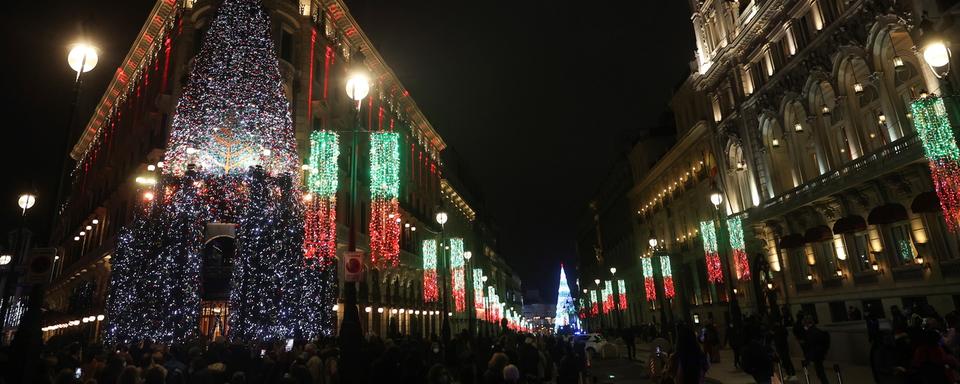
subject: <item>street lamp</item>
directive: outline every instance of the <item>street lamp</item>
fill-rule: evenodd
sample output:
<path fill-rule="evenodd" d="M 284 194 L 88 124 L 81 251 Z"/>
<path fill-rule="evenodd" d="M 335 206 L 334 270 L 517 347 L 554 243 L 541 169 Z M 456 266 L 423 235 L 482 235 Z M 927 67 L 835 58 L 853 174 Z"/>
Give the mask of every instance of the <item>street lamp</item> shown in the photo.
<path fill-rule="evenodd" d="M 358 185 L 359 139 L 361 128 L 360 110 L 362 105 L 362 101 L 369 93 L 371 85 L 364 62 L 363 54 L 359 50 L 352 55 L 350 74 L 345 85 L 347 94 L 356 104 L 352 136 L 352 145 L 350 166 L 349 213 L 348 252 L 356 252 L 357 248 Z M 351 382 L 358 381 L 362 374 L 362 355 L 361 350 L 362 334 L 355 282 L 344 281 L 342 289 L 344 300 L 342 310 L 342 319 L 340 331 L 340 341 L 344 375 L 345 379 Z"/>
<path fill-rule="evenodd" d="M 9 264 L 12 260 L 12 255 L 8 254 L 2 254 L 4 255 L 0 255 L 0 266 L 5 266 Z"/>
<path fill-rule="evenodd" d="M 98 59 L 97 48 L 92 45 L 85 43 L 79 43 L 72 46 L 67 58 L 69 66 L 77 73 L 77 79 L 79 79 L 82 72 L 83 73 L 88 72 L 95 68 L 98 63 Z"/>
<path fill-rule="evenodd" d="M 610 268 L 610 272 L 613 276 L 617 272 L 617 268 L 613 267 Z"/>
<path fill-rule="evenodd" d="M 732 279 L 730 271 L 730 261 L 720 256 L 722 273 L 724 274 L 725 283 L 729 291 L 728 298 L 729 296 L 730 310 L 734 324 L 739 325 L 741 321 L 741 315 L 736 293 L 734 289 L 735 282 Z M 709 197 L 710 201 L 715 207 L 715 218 L 720 233 L 722 233 L 724 223 L 721 217 L 720 207 L 723 202 L 722 190 L 715 188 Z M 717 252 L 719 253 L 719 243 Z"/>
<path fill-rule="evenodd" d="M 441 226 L 439 234 L 440 238 L 440 261 L 443 274 L 441 283 L 442 293 L 441 298 L 442 302 L 441 323 L 441 335 L 446 347 L 451 339 L 451 334 L 449 320 L 450 314 L 448 311 L 447 295 L 448 297 L 447 281 L 449 274 L 449 268 L 448 253 L 444 252 L 447 248 L 444 241 L 443 234 L 444 226 L 448 219 L 448 213 L 441 211 L 435 215 L 436 222 Z"/>
<path fill-rule="evenodd" d="M 937 38 L 934 38 L 929 40 L 923 48 L 922 53 L 924 60 L 938 77 L 945 77 L 949 71 L 949 67 L 951 56 L 950 50 L 943 41 Z"/>
<path fill-rule="evenodd" d="M 654 237 L 651 237 L 648 241 L 649 246 L 650 244 L 651 249 L 655 249 L 656 248 L 658 244 L 658 240 Z"/>
<path fill-rule="evenodd" d="M 36 195 L 28 193 L 26 193 L 19 196 L 18 201 L 18 205 L 22 210 L 22 215 L 25 215 L 26 211 L 34 206 L 36 202 Z"/>
<path fill-rule="evenodd" d="M 595 284 L 599 287 L 601 280 L 599 279 L 594 279 Z"/>

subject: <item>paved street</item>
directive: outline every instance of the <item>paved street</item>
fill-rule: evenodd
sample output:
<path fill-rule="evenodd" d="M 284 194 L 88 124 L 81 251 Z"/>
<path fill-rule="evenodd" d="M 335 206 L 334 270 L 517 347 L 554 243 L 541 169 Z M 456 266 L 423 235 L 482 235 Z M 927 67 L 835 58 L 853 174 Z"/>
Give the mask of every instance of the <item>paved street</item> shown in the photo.
<path fill-rule="evenodd" d="M 619 359 L 599 360 L 595 361 L 592 366 L 588 371 L 588 383 L 606 384 L 623 383 L 648 383 L 647 377 L 644 371 L 644 366 L 638 361 L 631 361 Z"/>

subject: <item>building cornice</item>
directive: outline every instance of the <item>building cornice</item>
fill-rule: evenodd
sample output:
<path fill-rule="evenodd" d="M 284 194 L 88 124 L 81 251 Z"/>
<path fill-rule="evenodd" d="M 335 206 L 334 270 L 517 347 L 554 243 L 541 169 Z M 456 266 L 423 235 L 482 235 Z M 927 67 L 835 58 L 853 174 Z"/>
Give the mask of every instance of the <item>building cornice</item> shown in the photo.
<path fill-rule="evenodd" d="M 684 156 L 687 156 L 689 149 L 693 147 L 702 139 L 707 136 L 709 129 L 709 125 L 706 121 L 702 120 L 698 122 L 648 171 L 642 180 L 635 184 L 628 194 L 632 198 L 639 198 L 641 194 L 652 185 L 657 182 L 663 181 L 663 175 L 675 166 L 676 162 L 682 160 Z"/>

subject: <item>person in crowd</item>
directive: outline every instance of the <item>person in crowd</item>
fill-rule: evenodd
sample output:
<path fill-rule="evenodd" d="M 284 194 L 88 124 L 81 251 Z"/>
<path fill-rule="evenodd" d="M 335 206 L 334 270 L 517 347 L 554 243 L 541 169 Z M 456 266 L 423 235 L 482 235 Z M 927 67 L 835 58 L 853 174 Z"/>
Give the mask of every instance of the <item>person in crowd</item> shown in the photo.
<path fill-rule="evenodd" d="M 693 331 L 684 325 L 679 325 L 677 331 L 677 346 L 675 352 L 670 356 L 668 372 L 673 379 L 675 384 L 701 384 L 705 382 L 706 374 L 710 364 L 705 353 L 701 348 Z"/>
<path fill-rule="evenodd" d="M 510 364 L 503 368 L 503 382 L 506 384 L 515 384 L 521 382 L 521 376 L 520 371 L 517 366 Z"/>
<path fill-rule="evenodd" d="M 636 356 L 635 334 L 633 328 L 627 327 L 629 328 L 625 328 L 621 334 L 623 340 L 627 351 L 627 359 L 633 361 L 631 360 L 635 360 Z"/>
<path fill-rule="evenodd" d="M 758 384 L 769 384 L 772 380 L 774 367 L 772 357 L 774 353 L 772 349 L 764 342 L 762 333 L 757 329 L 751 329 L 746 336 L 746 342 L 742 347 L 740 367 L 747 373 L 751 375 Z"/>
<path fill-rule="evenodd" d="M 788 339 L 787 323 L 785 318 L 779 322 L 774 324 L 772 337 L 775 350 L 780 363 L 786 377 L 787 381 L 794 380 L 796 377 L 796 370 L 792 361 Z"/>
<path fill-rule="evenodd" d="M 483 384 L 500 384 L 504 383 L 503 374 L 503 370 L 509 363 L 509 359 L 505 353 L 498 352 L 493 354 L 487 365 L 487 369 L 484 373 L 483 380 Z"/>
<path fill-rule="evenodd" d="M 827 353 L 830 347 L 830 334 L 818 328 L 811 315 L 805 315 L 802 321 L 803 331 L 802 333 L 803 337 L 800 343 L 802 347 L 806 361 L 813 364 L 816 375 L 821 384 L 827 384 L 829 381 L 824 366 L 824 362 Z"/>
<path fill-rule="evenodd" d="M 701 341 L 703 345 L 704 352 L 709 356 L 710 362 L 714 364 L 720 362 L 719 350 L 720 346 L 719 344 L 720 340 L 719 333 L 712 317 L 707 319 L 701 331 Z"/>

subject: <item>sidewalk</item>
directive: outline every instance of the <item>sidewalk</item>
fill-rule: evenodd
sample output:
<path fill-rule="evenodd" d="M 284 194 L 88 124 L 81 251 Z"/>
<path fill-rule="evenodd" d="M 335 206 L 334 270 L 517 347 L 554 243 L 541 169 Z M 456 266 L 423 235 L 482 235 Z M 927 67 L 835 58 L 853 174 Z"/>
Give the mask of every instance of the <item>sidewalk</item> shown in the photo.
<path fill-rule="evenodd" d="M 755 384 L 754 379 L 748 374 L 733 366 L 733 353 L 729 348 L 725 348 L 720 351 L 720 362 L 712 364 L 706 375 L 707 382 L 729 384 Z M 874 382 L 870 366 L 863 366 L 844 364 L 840 364 L 844 384 L 869 384 Z M 636 359 L 646 361 L 652 350 L 652 344 L 637 344 Z M 792 361 L 797 370 L 797 379 L 794 383 L 806 384 L 799 358 L 793 357 Z M 839 383 L 833 370 L 834 362 L 825 360 L 825 366 L 831 383 Z M 616 340 L 615 344 L 621 356 L 625 355 L 626 349 L 621 340 Z M 810 366 L 810 383 L 817 383 L 814 372 Z"/>

